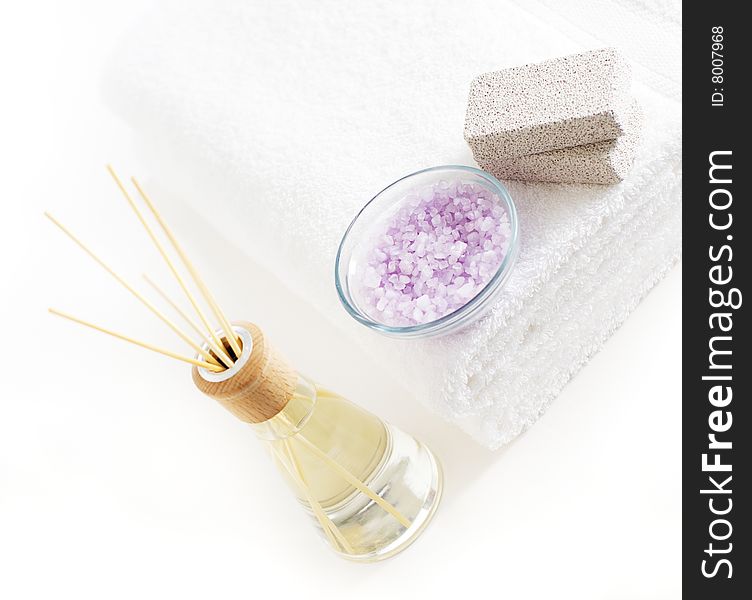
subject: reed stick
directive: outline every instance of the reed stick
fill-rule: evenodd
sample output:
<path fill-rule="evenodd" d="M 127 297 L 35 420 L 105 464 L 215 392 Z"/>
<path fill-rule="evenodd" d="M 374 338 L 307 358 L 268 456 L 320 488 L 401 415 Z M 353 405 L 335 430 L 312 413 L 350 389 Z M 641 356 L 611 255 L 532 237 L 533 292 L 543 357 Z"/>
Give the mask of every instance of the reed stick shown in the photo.
<path fill-rule="evenodd" d="M 183 278 L 177 270 L 172 260 L 167 253 L 159 240 L 154 233 L 151 227 L 115 172 L 111 165 L 107 165 L 107 169 L 130 206 L 134 212 L 150 238 L 163 258 L 207 330 L 213 341 L 211 347 L 217 355 L 228 367 L 233 365 L 234 361 L 230 358 L 224 350 L 222 342 L 217 336 L 197 302 L 195 298 L 188 288 Z"/>
<path fill-rule="evenodd" d="M 48 308 L 49 312 L 55 315 L 80 324 L 133 344 L 174 359 L 205 368 L 212 371 L 219 372 L 225 369 L 217 365 L 195 359 L 190 357 L 184 356 L 174 352 L 111 330 L 53 308 Z"/>
<path fill-rule="evenodd" d="M 206 360 L 219 366 L 219 362 L 210 354 L 193 341 L 189 336 L 147 299 L 130 284 L 108 264 L 84 243 L 64 225 L 48 212 L 44 212 L 45 216 L 71 239 L 75 243 L 127 290 L 132 294 L 171 329 L 175 333 L 195 351 L 203 356 Z"/>
<path fill-rule="evenodd" d="M 272 444 L 272 452 L 276 457 L 280 464 L 299 488 L 313 509 L 314 515 L 319 522 L 324 533 L 334 548 L 338 547 L 338 541 L 332 531 L 326 518 L 322 518 L 321 514 L 314 508 L 314 504 L 310 500 L 311 496 L 306 486 L 301 483 L 286 463 L 284 458 L 279 450 L 277 450 Z"/>
<path fill-rule="evenodd" d="M 295 437 L 302 442 L 304 446 L 330 466 L 334 470 L 346 481 L 352 485 L 362 493 L 366 495 L 378 505 L 395 518 L 406 528 L 410 527 L 411 521 L 404 516 L 393 505 L 371 490 L 361 481 L 353 475 L 345 468 L 311 442 L 301 433 Z"/>
<path fill-rule="evenodd" d="M 143 278 L 184 320 L 198 335 L 201 339 L 205 339 L 206 336 L 197 323 L 154 281 L 146 274 L 143 274 Z"/>
<path fill-rule="evenodd" d="M 281 460 L 282 464 L 298 485 L 305 496 L 314 514 L 332 543 L 336 547 L 337 543 L 344 549 L 347 554 L 354 555 L 354 550 L 350 544 L 333 521 L 326 514 L 321 505 L 313 496 L 308 486 L 304 476 L 291 447 L 288 440 L 283 440 L 282 444 L 288 457 L 292 470 Z M 272 443 L 272 447 L 276 450 Z"/>
<path fill-rule="evenodd" d="M 207 286 L 206 286 L 192 262 L 188 259 L 187 255 L 159 211 L 150 198 L 145 192 L 135 177 L 131 177 L 131 181 L 141 197 L 147 205 L 169 240 L 199 289 L 220 323 L 225 335 L 237 357 L 239 357 L 242 351 L 235 333 L 226 317 Z"/>

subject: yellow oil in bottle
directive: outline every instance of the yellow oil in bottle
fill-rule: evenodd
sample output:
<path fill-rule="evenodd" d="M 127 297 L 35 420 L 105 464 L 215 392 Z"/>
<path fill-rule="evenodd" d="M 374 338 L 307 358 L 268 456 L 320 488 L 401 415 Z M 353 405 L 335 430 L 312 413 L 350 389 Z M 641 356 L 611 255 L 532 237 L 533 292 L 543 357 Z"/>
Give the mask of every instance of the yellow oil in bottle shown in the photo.
<path fill-rule="evenodd" d="M 251 426 L 259 438 L 267 443 L 272 459 L 325 540 L 343 557 L 358 561 L 376 561 L 396 554 L 416 539 L 435 513 L 442 487 L 442 471 L 432 452 L 422 443 L 328 389 L 315 385 L 292 368 L 274 352 L 257 326 L 242 322 L 233 328 L 242 342 L 242 352 L 233 366 L 221 372 L 211 372 L 204 368 L 194 369 L 194 382 L 206 394 L 216 399 L 236 416 Z"/>
<path fill-rule="evenodd" d="M 340 548 L 334 548 L 349 559 L 371 561 L 391 556 L 408 545 L 426 525 L 436 507 L 441 491 L 441 471 L 431 452 L 421 443 L 340 396 L 301 377 L 296 392 L 285 408 L 271 419 L 253 426 L 259 436 L 267 440 L 272 447 L 272 457 L 298 499 L 313 514 L 313 510 L 296 478 L 301 477 L 311 495 L 346 539 L 352 551 L 346 553 Z M 337 468 L 333 468 L 332 461 L 346 470 L 376 494 L 393 506 L 402 518 L 402 522 L 345 479 Z M 291 454 L 299 474 L 291 473 L 287 452 Z"/>
<path fill-rule="evenodd" d="M 316 403 L 314 413 L 301 429 L 299 433 L 360 480 L 365 481 L 382 462 L 387 448 L 387 433 L 384 424 L 377 418 L 330 391 L 316 386 Z M 301 441 L 299 435 L 292 435 L 288 442 L 296 458 L 300 469 L 313 496 L 325 509 L 333 507 L 357 491 L 329 466 L 306 448 Z M 294 481 L 290 481 L 300 500 L 306 501 Z M 271 443 L 280 447 L 283 442 L 278 440 Z"/>

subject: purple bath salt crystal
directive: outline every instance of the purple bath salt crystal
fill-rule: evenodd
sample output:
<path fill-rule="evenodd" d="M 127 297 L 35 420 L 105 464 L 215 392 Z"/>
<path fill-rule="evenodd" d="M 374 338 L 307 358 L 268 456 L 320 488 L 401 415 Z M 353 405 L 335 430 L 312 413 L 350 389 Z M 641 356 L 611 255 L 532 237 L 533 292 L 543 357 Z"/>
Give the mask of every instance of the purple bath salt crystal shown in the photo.
<path fill-rule="evenodd" d="M 389 326 L 410 326 L 429 322 L 456 311 L 479 293 L 496 273 L 508 251 L 511 228 L 509 216 L 497 195 L 483 186 L 472 183 L 439 181 L 414 192 L 405 198 L 401 207 L 382 230 L 374 236 L 371 247 L 366 249 L 364 268 L 358 272 L 360 292 L 366 312 L 373 318 Z"/>

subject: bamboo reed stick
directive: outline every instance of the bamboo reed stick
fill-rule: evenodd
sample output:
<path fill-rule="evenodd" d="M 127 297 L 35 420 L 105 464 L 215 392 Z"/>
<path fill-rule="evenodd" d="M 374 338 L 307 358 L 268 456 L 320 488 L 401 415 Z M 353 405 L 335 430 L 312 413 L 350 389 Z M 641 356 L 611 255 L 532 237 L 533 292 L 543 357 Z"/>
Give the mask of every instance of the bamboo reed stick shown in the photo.
<path fill-rule="evenodd" d="M 408 528 L 412 522 L 399 512 L 393 505 L 371 490 L 361 481 L 349 472 L 349 471 L 307 439 L 301 432 L 296 438 L 302 442 L 304 446 L 330 466 L 334 470 L 344 479 L 394 517 L 405 527 Z"/>
<path fill-rule="evenodd" d="M 199 289 L 220 323 L 231 346 L 237 357 L 239 357 L 242 351 L 237 338 L 229 322 L 207 286 L 206 286 L 192 262 L 188 258 L 172 231 L 150 198 L 145 192 L 135 177 L 131 177 L 131 181 L 141 197 L 147 205 L 158 222 Z"/>
<path fill-rule="evenodd" d="M 353 555 L 354 551 L 351 545 L 338 528 L 326 514 L 321 505 L 313 496 L 293 452 L 288 440 L 283 440 L 282 444 L 288 457 L 292 470 L 281 460 L 282 464 L 298 485 L 305 496 L 315 515 L 328 537 L 335 547 L 339 544 L 343 548 L 347 554 Z M 272 443 L 272 447 L 276 450 Z"/>
<path fill-rule="evenodd" d="M 272 445 L 272 452 L 276 457 L 280 464 L 299 488 L 313 509 L 314 515 L 319 522 L 324 533 L 332 546 L 336 548 L 339 543 L 325 518 L 322 518 L 321 514 L 314 508 L 314 504 L 310 502 L 311 495 L 307 489 L 298 479 L 292 471 L 290 467 L 286 464 L 285 459 L 281 452 Z"/>
<path fill-rule="evenodd" d="M 224 350 L 222 342 L 217 336 L 197 302 L 195 298 L 188 288 L 183 278 L 177 270 L 172 260 L 165 250 L 162 244 L 156 236 L 140 210 L 124 186 L 122 182 L 111 166 L 107 164 L 107 169 L 130 206 L 134 212 L 150 238 L 163 258 L 189 300 L 191 304 L 206 328 L 213 341 L 210 345 L 217 356 L 229 367 L 235 363 Z"/>
<path fill-rule="evenodd" d="M 190 357 L 184 356 L 169 350 L 161 348 L 151 344 L 111 330 L 53 308 L 48 308 L 49 312 L 55 315 L 80 324 L 133 344 L 174 359 L 198 366 L 217 372 L 225 369 L 217 365 L 195 359 Z"/>
<path fill-rule="evenodd" d="M 218 361 L 209 353 L 204 350 L 197 344 L 181 329 L 129 283 L 109 265 L 84 243 L 64 225 L 48 212 L 44 212 L 45 216 L 71 239 L 75 243 L 127 290 L 132 294 L 171 329 L 175 333 L 194 350 L 201 355 L 208 361 L 220 366 Z"/>
<path fill-rule="evenodd" d="M 194 320 L 155 282 L 147 275 L 143 274 L 144 280 L 169 304 L 197 334 L 202 339 L 206 338 L 205 334 Z"/>

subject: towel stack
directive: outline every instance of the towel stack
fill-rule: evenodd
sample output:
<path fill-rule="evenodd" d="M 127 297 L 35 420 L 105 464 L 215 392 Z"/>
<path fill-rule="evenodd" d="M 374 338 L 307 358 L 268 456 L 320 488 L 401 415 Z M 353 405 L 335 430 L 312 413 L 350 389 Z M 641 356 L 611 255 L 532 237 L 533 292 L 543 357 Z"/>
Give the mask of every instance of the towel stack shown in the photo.
<path fill-rule="evenodd" d="M 527 181 L 610 184 L 623 180 L 634 161 L 640 132 L 641 116 L 638 104 L 630 95 L 631 74 L 627 63 L 614 48 L 606 48 L 481 75 L 472 82 L 465 122 L 465 137 L 479 165 L 499 178 Z"/>
<path fill-rule="evenodd" d="M 467 0 L 436 5 L 436 0 L 358 3 L 358 10 L 343 10 L 339 0 L 255 2 L 244 0 L 184 0 L 157 4 L 126 39 L 107 70 L 105 89 L 110 104 L 134 126 L 146 154 L 172 188 L 241 249 L 318 309 L 372 355 L 372 377 L 396 378 L 418 399 L 492 449 L 501 446 L 533 424 L 566 383 L 584 365 L 679 256 L 681 235 L 681 107 L 666 91 L 679 88 L 680 65 L 667 50 L 680 46 L 680 28 L 635 0 L 635 5 L 601 0 L 579 18 L 584 32 L 574 41 L 564 34 L 576 4 L 551 1 L 540 19 L 529 13 L 540 3 L 520 0 Z M 475 75 L 493 70 L 501 55 L 513 65 L 618 42 L 625 46 L 636 74 L 633 91 L 644 112 L 646 126 L 630 176 L 618 186 L 509 182 L 508 188 L 518 208 L 521 242 L 517 262 L 495 305 L 484 318 L 455 335 L 419 340 L 396 340 L 372 333 L 349 318 L 337 300 L 332 277 L 336 250 L 345 228 L 364 203 L 390 181 L 426 166 L 473 160 L 461 134 L 467 99 L 467 84 Z M 615 138 L 623 121 L 618 117 L 598 120 L 598 126 Z M 508 35 L 498 35 L 501 22 L 509 24 Z M 577 97 L 580 103 L 596 93 L 587 90 Z M 619 15 L 619 29 L 612 32 L 613 15 Z"/>

